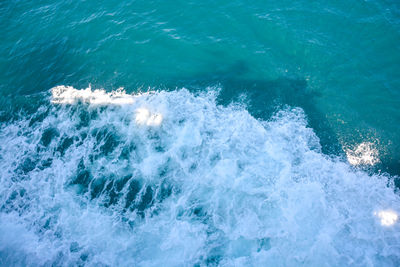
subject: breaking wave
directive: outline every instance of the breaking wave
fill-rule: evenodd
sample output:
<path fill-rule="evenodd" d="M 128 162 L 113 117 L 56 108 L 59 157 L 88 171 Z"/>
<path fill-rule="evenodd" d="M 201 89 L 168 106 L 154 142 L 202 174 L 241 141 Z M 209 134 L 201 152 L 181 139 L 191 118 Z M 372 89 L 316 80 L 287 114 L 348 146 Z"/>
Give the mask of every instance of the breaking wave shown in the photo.
<path fill-rule="evenodd" d="M 288 108 L 280 111 L 267 121 L 256 120 L 240 105 L 220 106 L 216 104 L 216 92 L 212 90 L 205 93 L 193 94 L 184 89 L 169 92 L 161 91 L 130 95 L 121 90 L 109 93 L 103 90 L 78 90 L 71 87 L 60 86 L 52 89 L 49 104 L 42 106 L 29 118 L 2 124 L 0 135 L 0 264 L 5 265 L 49 265 L 196 266 L 218 265 L 223 266 L 290 266 L 309 265 L 316 266 L 369 265 L 394 266 L 400 261 L 400 226 L 398 222 L 400 200 L 389 175 L 370 175 L 337 158 L 322 154 L 318 138 L 308 126 L 304 112 L 298 108 Z"/>

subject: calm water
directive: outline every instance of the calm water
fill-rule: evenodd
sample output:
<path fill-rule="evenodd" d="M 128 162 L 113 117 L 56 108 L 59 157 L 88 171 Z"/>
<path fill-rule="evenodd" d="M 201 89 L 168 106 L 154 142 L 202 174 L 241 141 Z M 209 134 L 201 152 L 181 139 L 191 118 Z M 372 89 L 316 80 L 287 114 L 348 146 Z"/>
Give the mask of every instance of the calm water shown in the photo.
<path fill-rule="evenodd" d="M 394 266 L 400 262 L 400 199 L 398 194 L 400 165 L 400 3 L 394 0 L 348 1 L 175 1 L 6 1 L 0 1 L 0 194 L 0 265 L 177 266 L 334 266 L 351 265 Z"/>

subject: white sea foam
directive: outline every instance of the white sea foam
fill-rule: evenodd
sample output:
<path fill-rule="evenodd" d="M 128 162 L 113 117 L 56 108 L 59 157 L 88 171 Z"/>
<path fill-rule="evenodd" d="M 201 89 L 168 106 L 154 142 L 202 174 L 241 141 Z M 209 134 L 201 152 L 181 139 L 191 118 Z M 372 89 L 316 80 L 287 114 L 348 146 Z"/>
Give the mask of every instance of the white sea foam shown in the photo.
<path fill-rule="evenodd" d="M 386 226 L 390 226 L 396 223 L 398 219 L 398 214 L 395 212 L 391 210 L 382 210 L 378 212 L 373 213 L 380 218 L 381 222 L 382 225 Z"/>
<path fill-rule="evenodd" d="M 69 87 L 57 87 L 52 90 L 52 104 L 41 108 L 32 118 L 2 125 L 0 133 L 0 254 L 3 264 L 54 265 L 172 266 L 212 265 L 231 266 L 369 266 L 395 266 L 400 260 L 400 226 L 397 219 L 400 209 L 400 197 L 394 192 L 389 175 L 371 175 L 352 169 L 349 164 L 322 154 L 318 139 L 311 128 L 307 128 L 303 111 L 297 108 L 282 110 L 268 121 L 262 122 L 255 119 L 242 107 L 234 106 L 224 107 L 216 105 L 214 91 L 196 96 L 183 89 L 171 92 L 156 92 L 138 95 L 129 95 L 121 91 L 109 93 L 101 90 L 79 90 Z"/>
<path fill-rule="evenodd" d="M 347 158 L 350 164 L 355 166 L 362 165 L 375 165 L 375 164 L 380 162 L 378 150 L 375 148 L 373 143 L 369 142 L 363 142 L 353 149 L 347 149 L 346 152 Z"/>
<path fill-rule="evenodd" d="M 115 104 L 119 105 L 128 104 L 134 104 L 134 96 L 126 94 L 126 92 L 122 89 L 108 93 L 104 89 L 100 89 L 92 90 L 90 87 L 84 90 L 78 90 L 70 86 L 58 86 L 51 89 L 52 97 L 51 103 L 62 104 L 73 104 L 79 101 L 81 101 L 96 105 L 106 105 Z"/>
<path fill-rule="evenodd" d="M 157 126 L 161 124 L 163 118 L 161 114 L 157 113 L 152 114 L 148 109 L 144 108 L 139 108 L 136 110 L 136 114 L 135 118 L 137 123 L 143 125 L 153 126 Z"/>

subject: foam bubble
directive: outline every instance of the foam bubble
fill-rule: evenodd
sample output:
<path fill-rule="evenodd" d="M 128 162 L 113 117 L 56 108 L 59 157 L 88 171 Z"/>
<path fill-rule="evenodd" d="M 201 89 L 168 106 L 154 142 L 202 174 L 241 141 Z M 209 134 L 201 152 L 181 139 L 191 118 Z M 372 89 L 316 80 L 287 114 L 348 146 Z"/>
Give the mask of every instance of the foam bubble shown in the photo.
<path fill-rule="evenodd" d="M 87 265 L 166 266 L 189 265 L 253 266 L 268 265 L 276 266 L 321 265 L 370 265 L 395 266 L 399 261 L 400 225 L 396 223 L 400 205 L 400 200 L 391 183 L 393 178 L 386 175 L 371 175 L 351 167 L 348 163 L 322 154 L 318 137 L 307 125 L 303 111 L 298 108 L 288 108 L 280 111 L 267 121 L 256 120 L 243 107 L 236 105 L 224 107 L 215 104 L 216 93 L 212 91 L 196 95 L 185 90 L 152 92 L 145 94 L 129 95 L 122 91 L 108 93 L 102 90 L 78 90 L 71 87 L 57 87 L 52 90 L 51 102 L 26 119 L 3 124 L 0 131 L 0 255 L 10 263 L 38 265 Z"/>

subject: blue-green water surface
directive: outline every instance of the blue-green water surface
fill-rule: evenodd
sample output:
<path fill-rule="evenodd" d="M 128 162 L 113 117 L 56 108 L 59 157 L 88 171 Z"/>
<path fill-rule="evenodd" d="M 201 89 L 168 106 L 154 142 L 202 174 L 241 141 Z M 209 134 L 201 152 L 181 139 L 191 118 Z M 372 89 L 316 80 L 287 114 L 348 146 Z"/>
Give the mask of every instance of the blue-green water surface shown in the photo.
<path fill-rule="evenodd" d="M 377 145 L 384 170 L 398 174 L 399 167 L 400 114 L 398 110 L 400 102 L 400 35 L 399 4 L 395 1 L 256 1 L 249 3 L 237 1 L 166 2 L 162 1 L 104 2 L 80 1 L 2 1 L 0 22 L 2 31 L 0 77 L 1 92 L 5 103 L 14 98 L 48 90 L 55 85 L 71 85 L 77 88 L 85 88 L 90 84 L 94 87 L 109 90 L 123 87 L 130 92 L 149 87 L 174 89 L 201 81 L 211 84 L 226 83 L 230 85 L 228 98 L 240 94 L 243 90 L 260 91 L 262 97 L 251 110 L 268 110 L 280 103 L 303 107 L 318 135 L 330 137 L 324 143 L 327 147 L 337 143 L 342 147 L 354 145 L 366 140 Z M 291 81 L 299 81 L 298 89 Z"/>
<path fill-rule="evenodd" d="M 260 1 L 152 1 L 28 1 L 2 0 L 0 4 L 0 76 L 1 166 L 4 171 L 1 175 L 0 265 L 38 265 L 88 264 L 158 266 L 162 263 L 172 266 L 213 265 L 240 266 L 357 265 L 396 265 L 399 261 L 399 225 L 381 230 L 378 219 L 380 210 L 400 211 L 399 198 L 395 190 L 400 168 L 400 3 L 394 0 Z M 123 100 L 124 106 L 115 106 L 118 87 L 125 89 L 117 98 Z M 81 218 L 77 209 L 86 214 L 88 219 Z M 98 219 L 104 220 L 95 227 L 91 224 Z M 86 97 L 79 94 L 89 87 Z"/>

